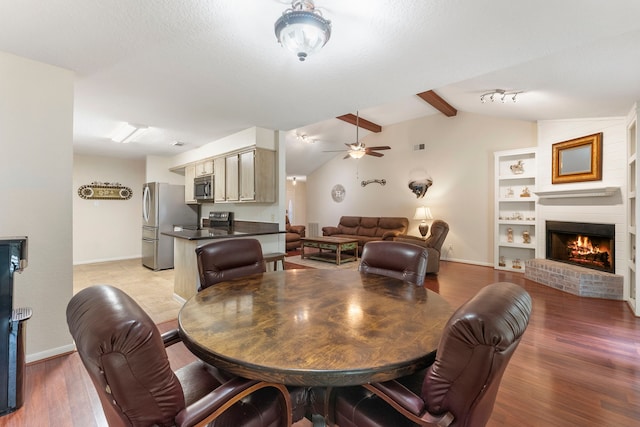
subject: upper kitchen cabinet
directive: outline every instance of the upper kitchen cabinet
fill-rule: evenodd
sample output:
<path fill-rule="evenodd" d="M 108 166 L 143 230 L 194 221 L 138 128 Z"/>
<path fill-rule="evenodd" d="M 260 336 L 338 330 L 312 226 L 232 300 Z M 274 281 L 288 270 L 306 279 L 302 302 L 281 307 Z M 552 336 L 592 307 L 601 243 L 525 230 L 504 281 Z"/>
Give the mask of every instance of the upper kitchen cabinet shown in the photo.
<path fill-rule="evenodd" d="M 197 203 L 195 199 L 194 192 L 194 179 L 196 175 L 196 164 L 186 165 L 184 173 L 185 179 L 185 192 L 184 190 L 185 198 L 185 203 L 189 204 L 193 204 Z"/>
<path fill-rule="evenodd" d="M 195 166 L 195 170 L 196 176 L 209 175 L 213 174 L 214 172 L 214 161 L 213 159 L 209 159 L 207 160 L 201 161 L 196 163 Z"/>
<path fill-rule="evenodd" d="M 214 184 L 214 202 L 226 202 L 226 157 L 220 157 L 213 160 L 215 177 Z"/>
<path fill-rule="evenodd" d="M 228 202 L 234 202 L 239 201 L 239 163 L 238 154 L 233 154 L 225 157 L 225 200 Z"/>
<path fill-rule="evenodd" d="M 259 148 L 252 149 L 234 153 L 214 159 L 215 181 L 215 202 L 248 202 L 271 203 L 275 202 L 276 186 L 275 180 L 276 172 L 276 155 L 275 151 Z"/>
<path fill-rule="evenodd" d="M 274 151 L 257 148 L 239 154 L 240 164 L 240 201 L 266 202 L 275 202 L 275 181 L 276 157 Z"/>

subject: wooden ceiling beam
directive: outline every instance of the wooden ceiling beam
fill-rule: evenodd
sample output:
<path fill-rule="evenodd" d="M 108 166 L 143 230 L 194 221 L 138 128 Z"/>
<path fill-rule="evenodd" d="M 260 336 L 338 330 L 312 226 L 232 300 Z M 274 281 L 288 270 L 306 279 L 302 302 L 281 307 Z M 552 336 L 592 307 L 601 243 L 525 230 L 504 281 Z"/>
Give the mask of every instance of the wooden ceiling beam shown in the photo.
<path fill-rule="evenodd" d="M 428 103 L 448 117 L 457 116 L 457 110 L 449 104 L 442 98 L 432 90 L 431 90 L 417 94 L 423 100 Z"/>
<path fill-rule="evenodd" d="M 382 127 L 361 117 L 357 118 L 356 115 L 350 114 L 340 116 L 336 117 L 336 118 L 356 126 L 356 122 L 359 127 L 370 131 L 376 133 L 382 132 Z"/>

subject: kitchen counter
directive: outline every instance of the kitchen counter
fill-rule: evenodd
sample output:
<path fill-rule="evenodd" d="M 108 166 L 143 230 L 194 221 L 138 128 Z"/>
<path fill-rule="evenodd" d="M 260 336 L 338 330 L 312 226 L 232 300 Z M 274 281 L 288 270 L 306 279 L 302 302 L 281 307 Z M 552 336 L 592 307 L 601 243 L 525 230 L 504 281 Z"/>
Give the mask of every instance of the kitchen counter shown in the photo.
<path fill-rule="evenodd" d="M 187 300 L 196 293 L 199 285 L 199 278 L 195 248 L 217 239 L 242 238 L 253 237 L 261 240 L 261 245 L 265 244 L 264 240 L 278 243 L 279 235 L 285 235 L 286 231 L 280 231 L 278 223 L 270 223 L 246 221 L 234 221 L 234 226 L 230 228 L 204 228 L 199 230 L 185 229 L 178 231 L 166 231 L 161 233 L 174 238 L 174 292 L 180 299 Z"/>
<path fill-rule="evenodd" d="M 202 240 L 241 237 L 247 237 L 274 234 L 286 233 L 286 231 L 279 231 L 277 223 L 269 223 L 245 221 L 235 221 L 233 227 L 229 228 L 204 228 L 199 230 L 183 229 L 179 231 L 170 231 L 162 232 L 162 234 L 174 237 L 179 239 L 194 240 Z"/>

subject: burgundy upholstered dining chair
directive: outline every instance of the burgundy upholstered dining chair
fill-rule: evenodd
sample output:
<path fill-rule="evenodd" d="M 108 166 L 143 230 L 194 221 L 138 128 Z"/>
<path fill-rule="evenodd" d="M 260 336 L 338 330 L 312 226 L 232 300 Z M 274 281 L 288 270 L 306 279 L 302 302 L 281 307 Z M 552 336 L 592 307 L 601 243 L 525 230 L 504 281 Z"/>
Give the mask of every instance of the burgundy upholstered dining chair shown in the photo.
<path fill-rule="evenodd" d="M 382 383 L 373 383 L 362 386 L 335 389 L 328 415 L 339 427 L 408 426 L 484 427 L 490 418 L 503 374 L 528 324 L 533 303 L 528 293 L 519 286 L 511 283 L 501 282 L 486 286 L 454 313 L 446 325 L 436 353 L 436 360 L 430 367 L 418 374 Z M 312 395 L 324 398 L 322 389 Z"/>
<path fill-rule="evenodd" d="M 377 274 L 395 278 L 412 283 L 418 286 L 423 286 L 427 265 L 427 255 L 424 248 L 409 243 L 390 241 L 372 241 L 366 243 L 363 248 L 359 267 L 359 271 L 365 273 Z"/>
<path fill-rule="evenodd" d="M 170 367 L 165 347 L 181 341 L 176 329 L 161 335 L 154 323 L 132 298 L 119 289 L 104 284 L 83 289 L 72 298 L 67 307 L 67 322 L 80 356 L 96 389 L 108 423 L 110 427 L 133 426 L 181 426 L 204 425 L 211 422 L 210 426 L 291 426 L 291 399 L 288 390 L 282 385 L 235 377 L 225 380 L 215 368 L 198 360 L 174 372 Z"/>
<path fill-rule="evenodd" d="M 257 239 L 239 238 L 221 240 L 212 242 L 196 248 L 196 255 L 200 282 L 199 291 L 217 283 L 253 274 L 262 273 L 266 271 L 266 267 L 264 262 L 261 244 Z"/>

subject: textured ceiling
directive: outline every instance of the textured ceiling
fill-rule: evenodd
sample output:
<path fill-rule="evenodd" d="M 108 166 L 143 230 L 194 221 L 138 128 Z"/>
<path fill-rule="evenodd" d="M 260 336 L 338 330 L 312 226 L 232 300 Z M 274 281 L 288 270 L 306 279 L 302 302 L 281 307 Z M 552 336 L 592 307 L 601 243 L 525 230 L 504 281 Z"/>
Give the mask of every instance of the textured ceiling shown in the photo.
<path fill-rule="evenodd" d="M 625 115 L 640 95 L 640 2 L 633 0 L 579 0 L 516 2 L 509 0 L 394 0 L 316 0 L 316 5 L 333 24 L 332 38 L 322 51 L 301 64 L 294 55 L 277 45 L 272 24 L 290 3 L 282 0 L 172 1 L 144 0 L 48 0 L 0 1 L 0 50 L 76 71 L 74 145 L 77 152 L 118 156 L 169 155 L 188 150 L 252 126 L 288 131 L 287 174 L 305 175 L 333 154 L 316 152 L 320 144 L 306 144 L 303 151 L 294 134 L 303 132 L 320 140 L 335 141 L 335 148 L 353 139 L 354 127 L 333 118 L 359 109 L 362 116 L 383 126 L 434 113 L 434 109 L 413 95 L 433 88 L 458 110 L 528 120 Z M 107 138 L 120 122 L 146 124 L 153 129 L 137 142 L 116 145 Z M 522 101 L 512 106 L 480 104 L 479 94 L 494 88 L 523 90 Z M 170 145 L 174 140 L 186 142 L 182 148 Z M 306 166 L 296 171 L 293 164 Z"/>

